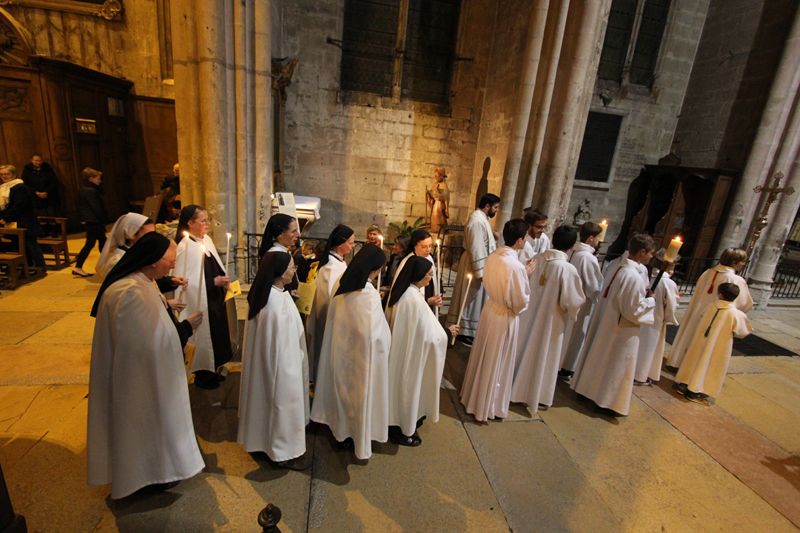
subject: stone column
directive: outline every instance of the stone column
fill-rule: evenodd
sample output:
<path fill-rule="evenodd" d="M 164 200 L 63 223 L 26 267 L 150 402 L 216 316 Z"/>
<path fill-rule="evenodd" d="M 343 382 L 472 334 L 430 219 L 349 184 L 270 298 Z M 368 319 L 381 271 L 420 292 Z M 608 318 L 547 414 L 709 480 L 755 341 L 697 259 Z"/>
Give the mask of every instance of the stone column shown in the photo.
<path fill-rule="evenodd" d="M 175 83 L 175 100 L 183 205 L 194 203 L 206 206 L 213 220 L 213 238 L 218 248 L 224 248 L 227 231 L 232 234 L 232 249 L 239 243 L 243 233 L 260 231 L 269 212 L 272 177 L 270 11 L 269 1 L 247 2 L 172 0 L 171 13 Z"/>
<path fill-rule="evenodd" d="M 768 179 L 780 169 L 788 176 L 787 169 L 776 168 L 776 156 L 787 134 L 787 125 L 796 105 L 794 100 L 800 89 L 800 10 L 798 10 L 784 48 L 783 54 L 764 109 L 756 136 L 751 149 L 716 251 L 717 256 L 724 249 L 730 247 L 744 247 L 755 214 L 760 205 L 760 198 L 753 192 L 753 188 L 758 185 L 769 186 Z"/>

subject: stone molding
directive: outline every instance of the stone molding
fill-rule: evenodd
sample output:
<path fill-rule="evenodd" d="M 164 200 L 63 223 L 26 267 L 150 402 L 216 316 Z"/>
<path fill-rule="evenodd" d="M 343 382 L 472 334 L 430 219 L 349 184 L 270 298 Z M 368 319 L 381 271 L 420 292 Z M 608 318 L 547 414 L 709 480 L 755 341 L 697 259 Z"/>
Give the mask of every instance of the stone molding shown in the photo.
<path fill-rule="evenodd" d="M 96 16 L 108 20 L 122 20 L 123 14 L 123 9 L 122 0 L 105 0 L 104 4 L 99 4 L 84 2 L 77 0 L 0 0 L 0 6 L 11 6 L 16 5 L 54 11 L 68 12 L 73 13 Z"/>

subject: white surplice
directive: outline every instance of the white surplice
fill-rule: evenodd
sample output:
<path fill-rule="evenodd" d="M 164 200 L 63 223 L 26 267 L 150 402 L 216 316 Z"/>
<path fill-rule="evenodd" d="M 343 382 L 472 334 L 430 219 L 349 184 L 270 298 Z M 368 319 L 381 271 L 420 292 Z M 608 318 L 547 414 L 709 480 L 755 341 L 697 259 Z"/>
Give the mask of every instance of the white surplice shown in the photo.
<path fill-rule="evenodd" d="M 594 401 L 598 406 L 610 409 L 622 415 L 628 415 L 638 352 L 640 325 L 653 323 L 655 300 L 651 297 L 646 297 L 647 285 L 636 262 L 629 259 L 619 261 L 616 270 L 608 272 L 607 280 L 591 322 L 584 347 L 583 362 L 577 369 L 571 387 L 578 393 Z"/>
<path fill-rule="evenodd" d="M 475 336 L 482 309 L 486 299 L 486 294 L 482 280 L 488 256 L 496 249 L 496 241 L 487 215 L 481 209 L 475 209 L 470 215 L 464 230 L 464 250 L 460 258 L 447 318 L 447 324 L 455 324 L 458 318 L 462 300 L 466 301 L 460 325 L 461 329 L 460 334 L 466 336 Z M 473 275 L 467 295 L 468 275 Z"/>
<path fill-rule="evenodd" d="M 204 466 L 194 432 L 180 338 L 156 284 L 139 271 L 119 280 L 108 287 L 101 298 L 95 324 L 90 368 L 87 441 L 88 483 L 92 485 L 112 484 L 112 499 L 122 498 L 147 485 L 170 482 L 188 478 L 200 472 Z"/>
<path fill-rule="evenodd" d="M 99 258 L 95 266 L 95 270 L 100 279 L 104 279 L 110 271 L 123 256 L 127 250 L 122 247 L 132 240 L 135 235 L 142 227 L 148 219 L 146 216 L 136 213 L 126 213 L 118 218 L 111 230 L 109 237 L 104 245 Z"/>
<path fill-rule="evenodd" d="M 188 281 L 188 286 L 176 288 L 175 297 L 187 305 L 180 313 L 179 320 L 184 320 L 197 311 L 203 312 L 203 320 L 192 336 L 190 342 L 195 345 L 195 354 L 191 372 L 203 370 L 215 372 L 216 368 L 208 318 L 208 303 L 205 279 L 203 271 L 204 260 L 201 244 L 205 247 L 206 254 L 214 257 L 224 272 L 224 267 L 211 238 L 206 234 L 201 242 L 197 242 L 191 237 L 184 237 L 178 245 L 175 266 L 171 275 L 185 277 Z"/>
<path fill-rule="evenodd" d="M 391 343 L 391 333 L 383 312 L 379 292 L 368 281 L 364 289 L 333 297 L 330 304 L 320 356 L 311 419 L 329 426 L 337 441 L 343 441 L 349 437 L 353 439 L 356 458 L 364 460 L 372 456 L 371 441 L 385 442 L 388 438 L 388 359 Z"/>
<path fill-rule="evenodd" d="M 411 436 L 415 432 L 417 421 L 425 415 L 430 421 L 437 422 L 439 417 L 439 391 L 445 360 L 447 345 L 447 335 L 416 286 L 410 285 L 394 306 L 390 307 L 392 317 L 389 324 L 392 332 L 392 342 L 389 357 L 389 425 L 400 427 L 404 435 Z"/>
<path fill-rule="evenodd" d="M 539 238 L 535 239 L 528 234 L 526 234 L 524 241 L 524 246 L 518 252 L 519 259 L 524 264 L 531 260 L 537 255 L 550 249 L 551 245 L 550 239 L 546 234 L 542 233 Z"/>
<path fill-rule="evenodd" d="M 306 321 L 306 335 L 311 379 L 316 379 L 316 372 L 325 329 L 329 304 L 335 287 L 338 287 L 338 282 L 347 267 L 343 259 L 334 254 L 329 254 L 328 262 L 322 267 L 318 269 L 315 284 L 315 293 L 310 313 Z"/>
<path fill-rule="evenodd" d="M 668 324 L 678 324 L 676 313 L 679 302 L 678 287 L 670 277 L 668 273 L 664 273 L 653 295 L 655 300 L 654 321 L 653 325 L 642 325 L 640 331 L 640 344 L 637 359 L 635 381 L 645 382 L 648 378 L 654 381 L 659 381 L 664 354 L 666 335 L 666 328 Z"/>
<path fill-rule="evenodd" d="M 579 242 L 574 247 L 569 261 L 576 269 L 580 277 L 584 294 L 586 300 L 579 311 L 575 321 L 569 320 L 565 332 L 565 341 L 563 345 L 561 367 L 573 373 L 578 365 L 578 359 L 581 352 L 589 325 L 591 315 L 600 292 L 603 286 L 603 277 L 593 246 Z"/>
<path fill-rule="evenodd" d="M 535 256 L 535 267 L 529 279 L 531 291 L 529 307 L 520 315 L 516 368 L 510 401 L 526 403 L 532 413 L 537 412 L 539 404 L 552 405 L 561 358 L 565 330 L 568 318 L 575 320 L 578 312 L 585 300 L 579 275 L 574 266 L 568 262 L 568 255 L 562 251 L 551 249 Z"/>
<path fill-rule="evenodd" d="M 707 308 L 718 300 L 718 288 L 721 283 L 734 283 L 740 288 L 740 294 L 733 303 L 741 311 L 747 313 L 753 306 L 753 301 L 746 282 L 741 276 L 737 275 L 732 267 L 717 264 L 704 272 L 697 281 L 693 295 L 667 357 L 667 365 L 674 367 L 680 367 L 698 324 L 699 319 Z"/>
<path fill-rule="evenodd" d="M 519 315 L 527 306 L 530 298 L 530 289 L 526 268 L 519 262 L 517 251 L 507 246 L 500 246 L 486 261 L 485 287 L 488 298 L 481 314 L 480 321 L 466 368 L 461 394 L 461 400 L 467 411 L 480 421 L 497 417 L 504 418 L 508 415 L 517 346 Z"/>
<path fill-rule="evenodd" d="M 685 357 L 676 376 L 676 383 L 685 383 L 690 391 L 707 394 L 712 397 L 717 397 L 721 391 L 729 363 L 732 351 L 733 337 L 742 338 L 752 333 L 752 327 L 746 315 L 731 302 L 720 300 L 707 307 L 697 326 Z"/>

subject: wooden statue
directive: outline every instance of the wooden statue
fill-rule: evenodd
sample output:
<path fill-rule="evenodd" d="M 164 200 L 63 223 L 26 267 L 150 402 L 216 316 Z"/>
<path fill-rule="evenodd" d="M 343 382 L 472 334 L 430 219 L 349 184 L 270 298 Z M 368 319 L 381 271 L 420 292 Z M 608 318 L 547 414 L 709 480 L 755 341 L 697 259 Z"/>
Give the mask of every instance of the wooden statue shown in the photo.
<path fill-rule="evenodd" d="M 438 232 L 440 228 L 446 225 L 449 217 L 449 190 L 445 181 L 447 176 L 444 167 L 436 167 L 434 170 L 434 183 L 430 190 L 426 191 L 427 202 L 430 210 L 430 230 L 434 233 Z"/>

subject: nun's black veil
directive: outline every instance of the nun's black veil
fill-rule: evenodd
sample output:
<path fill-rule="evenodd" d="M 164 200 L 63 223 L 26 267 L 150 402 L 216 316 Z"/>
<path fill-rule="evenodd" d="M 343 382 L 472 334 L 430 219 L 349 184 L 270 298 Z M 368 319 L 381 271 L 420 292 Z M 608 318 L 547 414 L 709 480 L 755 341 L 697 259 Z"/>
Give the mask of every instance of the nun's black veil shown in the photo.
<path fill-rule="evenodd" d="M 433 265 L 427 258 L 411 255 L 408 259 L 397 277 L 391 290 L 388 306 L 391 307 L 395 305 L 406 291 L 411 284 L 420 281 L 432 269 Z"/>
<path fill-rule="evenodd" d="M 369 278 L 370 273 L 382 267 L 386 262 L 386 257 L 384 253 L 380 248 L 373 244 L 365 244 L 355 256 L 341 277 L 339 287 L 335 295 L 344 294 L 358 290 L 364 289 Z"/>
<path fill-rule="evenodd" d="M 292 256 L 289 253 L 277 251 L 266 252 L 261 261 L 258 272 L 250 289 L 247 298 L 249 306 L 248 319 L 254 318 L 267 304 L 272 287 L 276 279 L 279 279 L 286 271 L 289 265 Z"/>

